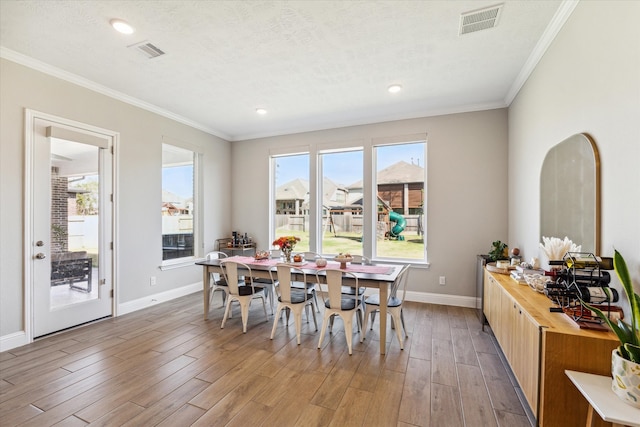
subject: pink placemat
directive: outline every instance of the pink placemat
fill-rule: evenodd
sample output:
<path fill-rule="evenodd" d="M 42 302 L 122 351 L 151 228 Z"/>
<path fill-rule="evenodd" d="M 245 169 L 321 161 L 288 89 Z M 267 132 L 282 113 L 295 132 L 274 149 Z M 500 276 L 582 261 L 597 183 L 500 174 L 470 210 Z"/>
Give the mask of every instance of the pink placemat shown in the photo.
<path fill-rule="evenodd" d="M 394 267 L 386 265 L 373 265 L 353 264 L 349 263 L 347 266 L 346 271 L 360 273 L 381 274 L 386 275 L 390 274 L 394 271 Z M 225 259 L 243 263 L 249 265 L 253 265 L 274 266 L 283 261 L 278 259 L 271 259 L 257 260 L 253 257 L 239 256 L 233 256 Z M 328 261 L 326 267 L 318 267 L 313 261 L 308 261 L 299 267 L 301 268 L 313 270 L 334 269 L 340 269 L 340 263 L 333 261 Z"/>

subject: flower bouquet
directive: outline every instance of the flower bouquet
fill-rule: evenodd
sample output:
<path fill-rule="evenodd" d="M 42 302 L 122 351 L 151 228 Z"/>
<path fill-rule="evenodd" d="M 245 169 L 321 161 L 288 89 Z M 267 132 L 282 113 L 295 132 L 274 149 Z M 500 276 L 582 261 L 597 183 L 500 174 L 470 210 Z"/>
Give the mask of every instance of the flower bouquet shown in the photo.
<path fill-rule="evenodd" d="M 282 253 L 284 254 L 285 262 L 290 263 L 291 261 L 291 254 L 295 246 L 300 240 L 300 238 L 295 236 L 282 236 L 277 239 L 273 241 L 272 246 L 278 246 Z"/>

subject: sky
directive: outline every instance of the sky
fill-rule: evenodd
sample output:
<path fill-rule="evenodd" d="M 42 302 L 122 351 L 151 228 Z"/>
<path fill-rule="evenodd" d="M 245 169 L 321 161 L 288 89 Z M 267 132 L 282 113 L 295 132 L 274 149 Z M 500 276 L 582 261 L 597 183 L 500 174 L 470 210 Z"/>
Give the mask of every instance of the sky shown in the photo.
<path fill-rule="evenodd" d="M 193 168 L 191 164 L 186 166 L 166 167 L 162 168 L 162 183 L 163 189 L 184 198 L 189 198 L 193 196 Z"/>
<path fill-rule="evenodd" d="M 336 183 L 348 185 L 363 179 L 363 154 L 361 150 L 351 152 L 344 152 L 323 156 L 324 175 Z M 403 160 L 408 163 L 416 163 L 423 167 L 425 163 L 424 144 L 407 144 L 403 145 L 393 145 L 377 147 L 378 170 L 382 170 L 391 165 Z M 309 156 L 305 155 L 280 157 L 277 159 L 276 186 L 281 185 L 300 177 L 308 180 L 308 168 Z M 303 157 L 307 162 L 300 162 Z"/>

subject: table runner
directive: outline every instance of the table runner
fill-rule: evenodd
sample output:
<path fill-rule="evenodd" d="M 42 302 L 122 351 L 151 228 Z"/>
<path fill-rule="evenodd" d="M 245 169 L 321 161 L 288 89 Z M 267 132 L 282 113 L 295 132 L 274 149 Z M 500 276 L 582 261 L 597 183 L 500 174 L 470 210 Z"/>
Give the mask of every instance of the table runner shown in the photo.
<path fill-rule="evenodd" d="M 386 275 L 391 274 L 394 270 L 393 266 L 383 265 L 374 265 L 354 264 L 348 263 L 345 270 L 350 272 L 359 273 L 381 274 Z M 239 256 L 233 256 L 225 259 L 240 262 L 251 266 L 251 265 L 274 266 L 279 263 L 284 262 L 279 259 L 269 259 L 257 260 L 253 257 Z M 296 266 L 298 268 L 313 270 L 340 269 L 340 263 L 336 261 L 327 261 L 327 265 L 324 267 L 318 267 L 314 261 L 307 261 L 304 265 Z"/>

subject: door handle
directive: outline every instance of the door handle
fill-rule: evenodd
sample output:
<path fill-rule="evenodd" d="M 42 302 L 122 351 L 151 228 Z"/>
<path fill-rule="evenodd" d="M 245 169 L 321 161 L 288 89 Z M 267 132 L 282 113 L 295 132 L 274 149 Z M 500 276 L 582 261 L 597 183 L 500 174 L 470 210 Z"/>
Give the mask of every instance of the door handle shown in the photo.
<path fill-rule="evenodd" d="M 40 247 L 44 245 L 44 242 L 40 240 L 36 242 L 36 246 Z"/>
<path fill-rule="evenodd" d="M 35 258 L 38 259 L 45 259 L 46 257 L 47 256 L 43 253 L 39 253 L 35 255 Z"/>

